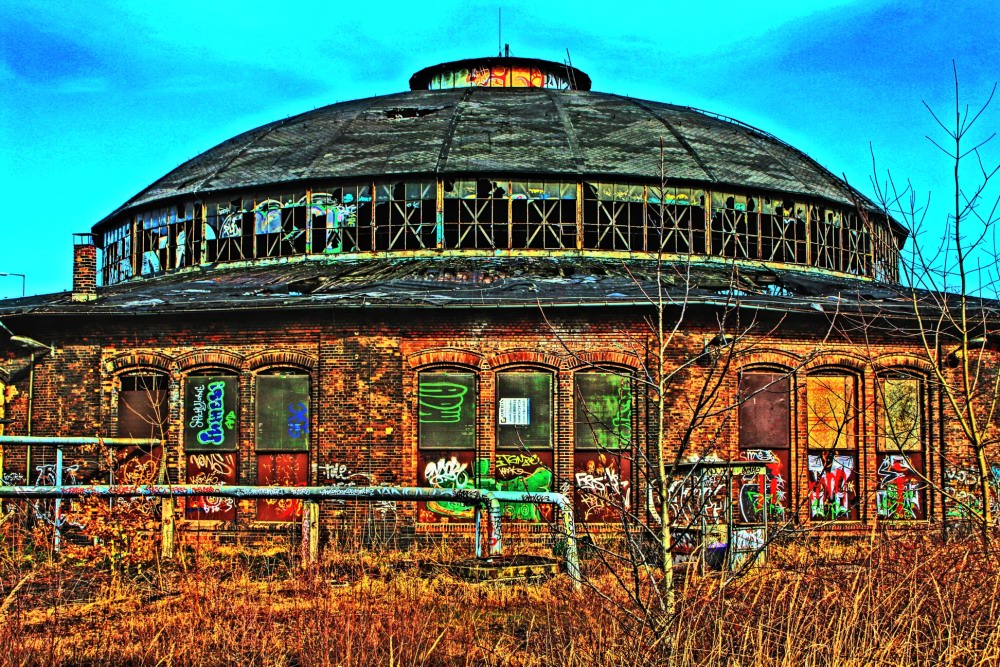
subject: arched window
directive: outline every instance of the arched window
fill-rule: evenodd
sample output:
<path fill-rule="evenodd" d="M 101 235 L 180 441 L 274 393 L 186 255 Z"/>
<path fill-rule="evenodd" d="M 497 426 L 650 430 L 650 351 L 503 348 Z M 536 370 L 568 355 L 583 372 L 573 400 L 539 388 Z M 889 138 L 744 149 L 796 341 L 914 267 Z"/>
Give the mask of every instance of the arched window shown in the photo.
<path fill-rule="evenodd" d="M 295 371 L 275 371 L 256 376 L 255 436 L 257 484 L 264 486 L 307 486 L 309 479 L 309 448 L 311 428 L 310 391 L 309 376 Z M 268 499 L 257 501 L 257 519 L 263 521 L 291 521 L 301 518 L 301 501 L 284 498 Z"/>
<path fill-rule="evenodd" d="M 235 485 L 238 480 L 238 376 L 220 374 L 216 371 L 210 371 L 205 374 L 187 376 L 184 386 L 184 406 L 183 441 L 186 458 L 186 476 L 189 484 L 215 485 Z M 204 496 L 187 499 L 185 515 L 188 520 L 234 521 L 236 517 L 235 499 Z"/>
<path fill-rule="evenodd" d="M 791 380 L 788 373 L 761 369 L 744 371 L 740 374 L 738 420 L 740 459 L 766 465 L 766 472 L 761 475 L 744 475 L 740 482 L 737 520 L 744 523 L 761 523 L 765 521 L 783 520 L 789 510 L 792 491 L 790 469 L 791 423 Z"/>
<path fill-rule="evenodd" d="M 553 492 L 553 376 L 550 372 L 527 369 L 504 370 L 496 374 L 496 446 L 493 484 L 498 490 L 541 492 Z M 510 504 L 503 507 L 505 516 L 525 521 L 538 521 L 551 519 L 551 507 L 528 504 Z"/>
<path fill-rule="evenodd" d="M 120 376 L 117 410 L 117 432 L 119 437 L 164 440 L 168 418 L 168 378 L 161 373 L 130 373 Z M 115 468 L 113 472 L 113 482 L 121 484 L 146 484 L 158 481 L 163 459 L 163 446 L 129 445 L 117 449 L 115 453 Z"/>
<path fill-rule="evenodd" d="M 580 520 L 594 522 L 619 521 L 622 513 L 631 511 L 631 449 L 633 442 L 633 400 L 631 376 L 625 372 L 608 371 L 579 371 L 574 377 L 574 480 L 576 510 Z"/>
<path fill-rule="evenodd" d="M 879 519 L 891 521 L 906 520 L 921 520 L 926 518 L 924 470 L 924 395 L 922 378 L 902 371 L 881 376 L 877 381 L 876 454 L 877 479 L 876 508 Z"/>
<path fill-rule="evenodd" d="M 858 452 L 858 441 L 860 430 L 860 414 L 858 410 L 857 377 L 843 373 L 825 372 L 807 377 L 806 392 L 810 518 L 814 520 L 855 520 L 859 519 L 858 490 L 861 486 Z"/>
<path fill-rule="evenodd" d="M 488 460 L 476 460 L 476 433 L 477 377 L 474 372 L 462 370 L 427 370 L 419 373 L 417 395 L 418 485 L 450 489 L 473 488 L 488 468 Z M 418 503 L 418 522 L 441 523 L 472 521 L 474 514 L 472 508 L 458 503 L 434 502 Z"/>

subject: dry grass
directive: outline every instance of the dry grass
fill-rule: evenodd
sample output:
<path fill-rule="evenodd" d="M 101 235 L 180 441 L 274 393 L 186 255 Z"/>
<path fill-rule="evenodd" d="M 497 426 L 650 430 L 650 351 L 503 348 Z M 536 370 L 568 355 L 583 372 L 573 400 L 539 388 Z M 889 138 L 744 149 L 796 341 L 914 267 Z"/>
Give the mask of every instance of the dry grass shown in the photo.
<path fill-rule="evenodd" d="M 640 611 L 626 605 L 611 576 L 590 572 L 593 589 L 575 596 L 564 577 L 541 585 L 468 584 L 444 574 L 429 574 L 419 564 L 458 556 L 444 552 L 330 553 L 323 567 L 308 572 L 288 566 L 280 553 L 201 548 L 182 564 L 157 564 L 116 577 L 94 564 L 29 562 L 8 549 L 2 561 L 0 600 L 6 607 L 0 620 L 0 665 L 581 665 L 685 664 L 712 665 L 1000 665 L 1000 566 L 971 543 L 945 546 L 919 538 L 879 539 L 848 547 L 813 542 L 778 548 L 768 565 L 735 580 L 691 575 L 680 588 L 681 613 L 658 633 L 648 628 Z"/>

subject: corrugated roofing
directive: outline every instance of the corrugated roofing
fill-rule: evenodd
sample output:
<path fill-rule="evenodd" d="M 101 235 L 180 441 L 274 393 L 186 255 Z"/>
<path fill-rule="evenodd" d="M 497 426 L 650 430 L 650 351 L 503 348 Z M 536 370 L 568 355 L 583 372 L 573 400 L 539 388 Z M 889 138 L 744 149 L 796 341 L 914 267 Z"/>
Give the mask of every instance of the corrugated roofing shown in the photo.
<path fill-rule="evenodd" d="M 217 146 L 177 168 L 129 200 L 109 218 L 126 209 L 145 206 L 162 199 L 327 179 L 371 178 L 415 174 L 529 174 L 543 177 L 660 180 L 661 141 L 667 180 L 751 188 L 817 197 L 853 206 L 857 195 L 841 180 L 801 152 L 771 136 L 737 122 L 685 107 L 587 91 L 560 91 L 540 89 L 467 88 L 451 90 L 407 92 L 331 105 L 246 132 Z"/>
<path fill-rule="evenodd" d="M 861 312 L 912 319 L 912 304 L 907 288 L 809 271 L 780 270 L 770 266 L 714 260 L 657 264 L 649 260 L 584 257 L 464 257 L 451 255 L 434 258 L 307 259 L 303 261 L 259 263 L 249 266 L 202 267 L 100 289 L 97 301 L 77 303 L 66 293 L 0 301 L 0 316 L 63 314 L 126 316 L 144 314 L 173 314 L 212 311 L 248 311 L 278 309 L 458 307 L 465 308 L 588 306 L 648 306 L 658 284 L 664 285 L 664 303 L 748 308 L 831 317 L 839 313 Z M 985 304 L 995 318 L 998 304 Z"/>

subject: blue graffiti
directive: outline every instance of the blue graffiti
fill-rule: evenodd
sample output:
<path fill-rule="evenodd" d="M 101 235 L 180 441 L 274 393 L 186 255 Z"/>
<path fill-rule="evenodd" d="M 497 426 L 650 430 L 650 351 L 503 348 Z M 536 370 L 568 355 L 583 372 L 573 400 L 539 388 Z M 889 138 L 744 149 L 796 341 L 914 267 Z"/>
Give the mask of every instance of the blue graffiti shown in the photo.
<path fill-rule="evenodd" d="M 288 406 L 291 415 L 288 419 L 288 435 L 292 438 L 298 438 L 309 434 L 308 423 L 308 408 L 304 403 L 300 402 Z"/>

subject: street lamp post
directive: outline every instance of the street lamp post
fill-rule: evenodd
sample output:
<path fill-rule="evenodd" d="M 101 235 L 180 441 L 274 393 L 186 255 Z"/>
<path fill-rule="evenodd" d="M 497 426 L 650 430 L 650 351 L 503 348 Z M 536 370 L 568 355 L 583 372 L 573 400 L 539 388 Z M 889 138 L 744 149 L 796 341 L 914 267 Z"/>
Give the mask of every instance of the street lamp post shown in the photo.
<path fill-rule="evenodd" d="M 24 274 L 16 273 L 0 272 L 0 277 L 17 277 L 21 278 L 22 286 L 22 299 L 26 294 L 26 275 Z"/>

